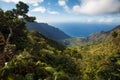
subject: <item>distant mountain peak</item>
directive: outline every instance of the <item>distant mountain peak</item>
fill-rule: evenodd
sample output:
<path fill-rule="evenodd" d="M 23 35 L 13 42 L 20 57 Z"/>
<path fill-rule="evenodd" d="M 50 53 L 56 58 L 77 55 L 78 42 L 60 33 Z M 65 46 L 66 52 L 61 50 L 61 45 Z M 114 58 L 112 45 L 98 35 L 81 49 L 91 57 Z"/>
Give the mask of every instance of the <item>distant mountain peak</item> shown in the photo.
<path fill-rule="evenodd" d="M 39 32 L 45 36 L 51 39 L 59 41 L 70 38 L 70 36 L 66 34 L 62 31 L 60 29 L 56 28 L 55 27 L 50 25 L 47 23 L 43 23 L 31 22 L 27 22 L 28 29 L 33 30 L 35 30 Z"/>

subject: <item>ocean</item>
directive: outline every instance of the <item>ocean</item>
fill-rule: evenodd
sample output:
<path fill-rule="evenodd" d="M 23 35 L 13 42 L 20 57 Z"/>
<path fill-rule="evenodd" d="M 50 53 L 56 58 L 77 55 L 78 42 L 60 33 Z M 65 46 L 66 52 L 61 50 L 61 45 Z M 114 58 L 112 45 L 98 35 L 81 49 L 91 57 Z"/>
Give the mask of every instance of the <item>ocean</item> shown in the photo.
<path fill-rule="evenodd" d="M 107 24 L 93 23 L 95 24 L 91 23 L 51 23 L 53 24 L 49 24 L 51 25 L 57 28 L 58 28 L 67 34 L 73 37 L 86 37 L 93 33 L 99 32 L 102 31 L 108 31 L 112 29 L 118 25 L 114 24 Z"/>

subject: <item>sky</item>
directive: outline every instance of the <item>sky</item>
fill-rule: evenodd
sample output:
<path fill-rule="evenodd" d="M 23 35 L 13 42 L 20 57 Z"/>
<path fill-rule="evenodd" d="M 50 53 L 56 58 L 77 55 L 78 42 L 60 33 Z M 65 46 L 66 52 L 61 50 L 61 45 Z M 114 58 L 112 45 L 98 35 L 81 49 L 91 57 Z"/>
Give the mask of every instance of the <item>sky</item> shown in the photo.
<path fill-rule="evenodd" d="M 29 5 L 29 11 L 28 15 L 35 16 L 37 18 L 36 21 L 39 22 L 53 23 L 70 22 L 90 23 L 101 23 L 120 24 L 120 0 L 0 0 L 0 8 L 2 8 L 4 10 L 9 10 L 15 8 L 15 4 L 21 1 Z"/>

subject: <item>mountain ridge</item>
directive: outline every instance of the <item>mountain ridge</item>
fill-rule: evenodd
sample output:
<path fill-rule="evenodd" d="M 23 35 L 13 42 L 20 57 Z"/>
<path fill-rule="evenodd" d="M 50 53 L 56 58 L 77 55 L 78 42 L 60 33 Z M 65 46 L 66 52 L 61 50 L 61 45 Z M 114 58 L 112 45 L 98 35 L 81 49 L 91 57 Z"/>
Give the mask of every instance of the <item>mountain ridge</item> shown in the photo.
<path fill-rule="evenodd" d="M 119 34 L 120 29 L 120 25 L 119 25 L 114 28 L 108 31 L 103 31 L 91 34 L 91 35 L 87 37 L 87 40 L 90 42 L 94 42 L 92 43 L 97 42 L 101 42 L 113 39 L 111 38 L 112 36 L 110 35 L 114 33 L 112 32 L 117 32 Z"/>
<path fill-rule="evenodd" d="M 61 40 L 70 38 L 70 36 L 66 34 L 62 31 L 60 29 L 56 28 L 55 27 L 50 25 L 46 23 L 42 23 L 32 22 L 27 22 L 27 26 L 29 30 L 35 30 L 39 32 L 43 35 L 49 38 L 57 41 L 61 41 Z"/>

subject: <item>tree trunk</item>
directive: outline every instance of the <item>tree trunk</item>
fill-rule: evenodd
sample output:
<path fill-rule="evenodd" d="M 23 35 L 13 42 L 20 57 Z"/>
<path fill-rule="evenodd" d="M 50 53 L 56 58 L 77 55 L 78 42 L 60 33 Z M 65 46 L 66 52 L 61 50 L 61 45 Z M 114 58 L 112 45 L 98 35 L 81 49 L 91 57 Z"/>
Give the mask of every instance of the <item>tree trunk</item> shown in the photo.
<path fill-rule="evenodd" d="M 4 54 L 3 52 L 0 52 L 0 68 L 1 70 L 4 66 L 5 61 Z"/>
<path fill-rule="evenodd" d="M 6 45 L 9 44 L 9 41 L 11 37 L 13 32 L 12 33 L 12 28 L 10 26 L 9 29 L 10 33 L 9 33 L 7 38 L 6 41 Z"/>
<path fill-rule="evenodd" d="M 4 67 L 5 60 L 5 56 L 3 50 L 4 52 L 5 40 L 5 39 L 2 33 L 0 31 L 0 70 L 3 66 Z"/>
<path fill-rule="evenodd" d="M 3 68 L 6 61 L 6 56 L 8 53 L 6 50 L 8 49 L 4 49 L 7 47 L 4 47 L 8 45 L 13 32 L 12 33 L 12 29 L 13 28 L 9 27 L 10 34 L 9 32 L 7 39 L 5 40 L 4 36 L 0 31 L 0 69 Z"/>

